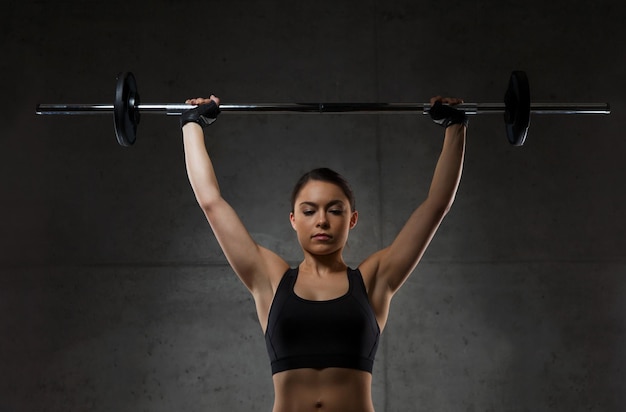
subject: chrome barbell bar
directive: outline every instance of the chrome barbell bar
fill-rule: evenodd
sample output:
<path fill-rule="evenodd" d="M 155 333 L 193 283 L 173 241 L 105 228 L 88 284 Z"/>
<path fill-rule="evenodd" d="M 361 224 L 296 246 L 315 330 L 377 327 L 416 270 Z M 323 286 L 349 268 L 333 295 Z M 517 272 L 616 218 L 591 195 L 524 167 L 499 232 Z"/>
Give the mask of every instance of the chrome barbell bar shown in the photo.
<path fill-rule="evenodd" d="M 507 138 L 512 145 L 520 146 L 524 144 L 530 122 L 530 114 L 610 114 L 609 103 L 531 103 L 528 78 L 524 71 L 512 71 L 504 97 L 504 103 L 466 103 L 454 106 L 469 115 L 488 114 L 504 114 Z M 185 110 L 192 109 L 198 106 L 183 104 L 141 104 L 134 75 L 130 71 L 118 74 L 114 104 L 39 104 L 36 109 L 36 114 L 49 115 L 70 115 L 113 114 L 116 136 L 119 144 L 127 147 L 133 145 L 136 139 L 137 127 L 142 113 L 164 113 L 168 115 L 181 115 Z M 248 114 L 313 114 L 317 113 L 342 114 L 405 114 L 430 113 L 431 105 L 426 103 L 262 103 L 222 104 L 220 108 L 222 113 Z"/>
<path fill-rule="evenodd" d="M 427 103 L 234 103 L 220 105 L 220 111 L 224 114 L 276 114 L 305 113 L 318 114 L 322 113 L 337 114 L 412 114 L 417 113 L 428 114 L 431 105 Z M 606 103 L 531 103 L 531 113 L 543 115 L 600 114 L 610 115 L 610 105 Z M 40 115 L 81 115 L 110 114 L 114 112 L 114 105 L 110 104 L 38 104 L 35 112 Z M 139 113 L 175 115 L 180 115 L 183 111 L 195 108 L 196 105 L 165 103 L 139 104 L 134 107 Z M 501 114 L 505 112 L 505 103 L 464 103 L 454 106 L 469 115 L 496 114 Z"/>

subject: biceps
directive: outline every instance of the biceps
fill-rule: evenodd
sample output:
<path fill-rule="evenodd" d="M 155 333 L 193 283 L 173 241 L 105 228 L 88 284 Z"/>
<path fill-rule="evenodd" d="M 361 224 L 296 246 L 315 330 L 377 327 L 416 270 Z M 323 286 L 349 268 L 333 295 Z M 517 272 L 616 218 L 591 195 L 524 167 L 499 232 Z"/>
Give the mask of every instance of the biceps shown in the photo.
<path fill-rule="evenodd" d="M 425 203 L 414 211 L 411 216 L 392 243 L 381 256 L 380 265 L 380 274 L 393 294 L 398 290 L 420 261 L 445 215 L 445 211 Z"/>
<path fill-rule="evenodd" d="M 209 206 L 202 207 L 216 238 L 227 260 L 235 272 L 246 286 L 252 291 L 258 286 L 261 277 L 265 275 L 263 268 L 266 266 L 267 254 L 262 252 L 262 248 L 255 242 L 234 210 L 222 197 Z"/>

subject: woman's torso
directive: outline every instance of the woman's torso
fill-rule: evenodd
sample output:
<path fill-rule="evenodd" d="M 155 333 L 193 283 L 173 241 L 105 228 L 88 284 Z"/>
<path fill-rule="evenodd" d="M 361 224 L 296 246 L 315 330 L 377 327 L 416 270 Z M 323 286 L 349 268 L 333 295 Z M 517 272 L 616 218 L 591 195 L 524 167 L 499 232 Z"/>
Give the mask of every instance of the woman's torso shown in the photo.
<path fill-rule="evenodd" d="M 371 396 L 371 369 L 380 331 L 369 305 L 366 291 L 359 271 L 346 270 L 316 287 L 315 280 L 306 274 L 299 274 L 297 270 L 288 271 L 276 294 L 268 321 L 269 334 L 266 329 L 267 349 L 271 352 L 275 397 L 274 412 L 301 411 L 353 411 L 368 412 L 373 411 Z M 281 316 L 281 307 L 287 314 L 287 332 L 295 332 L 301 340 L 287 336 L 281 342 L 281 326 L 276 323 Z M 363 337 L 353 340 L 353 332 L 342 334 L 342 329 L 352 329 L 354 322 L 362 324 Z M 348 324 L 338 327 L 336 323 L 345 314 Z M 299 321 L 314 327 L 297 329 Z M 326 318 L 310 319 L 318 314 L 326 312 Z M 285 344 L 295 342 L 297 350 Z M 285 362 L 289 366 L 282 368 L 276 366 Z M 338 357 L 333 348 L 344 354 Z M 357 319 L 349 318 L 350 311 Z M 298 315 L 298 311 L 307 311 Z M 343 366 L 338 367 L 337 362 Z"/>

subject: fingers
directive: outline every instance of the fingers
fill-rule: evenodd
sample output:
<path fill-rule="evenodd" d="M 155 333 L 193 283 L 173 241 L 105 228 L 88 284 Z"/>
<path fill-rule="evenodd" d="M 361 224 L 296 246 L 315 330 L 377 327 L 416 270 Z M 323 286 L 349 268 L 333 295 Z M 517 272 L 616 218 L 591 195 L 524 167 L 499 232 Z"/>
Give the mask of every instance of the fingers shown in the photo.
<path fill-rule="evenodd" d="M 219 106 L 220 104 L 220 98 L 214 95 L 211 95 L 210 98 L 199 98 L 187 99 L 184 104 L 196 105 L 207 104 L 213 101 Z"/>
<path fill-rule="evenodd" d="M 450 97 L 435 96 L 430 98 L 430 103 L 432 106 L 435 102 L 439 101 L 444 104 L 453 105 L 464 103 L 464 100 L 460 98 Z"/>

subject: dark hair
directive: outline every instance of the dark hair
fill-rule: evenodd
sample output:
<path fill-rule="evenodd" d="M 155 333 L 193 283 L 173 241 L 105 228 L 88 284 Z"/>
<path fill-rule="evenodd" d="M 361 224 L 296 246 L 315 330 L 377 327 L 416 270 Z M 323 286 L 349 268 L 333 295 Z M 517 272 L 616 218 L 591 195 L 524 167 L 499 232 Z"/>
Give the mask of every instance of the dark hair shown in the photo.
<path fill-rule="evenodd" d="M 348 199 L 352 211 L 356 211 L 355 198 L 353 192 L 347 180 L 338 173 L 328 168 L 317 168 L 305 173 L 298 181 L 294 187 L 291 196 L 292 213 L 295 207 L 295 200 L 305 184 L 312 180 L 327 182 L 337 185 L 344 193 Z"/>

